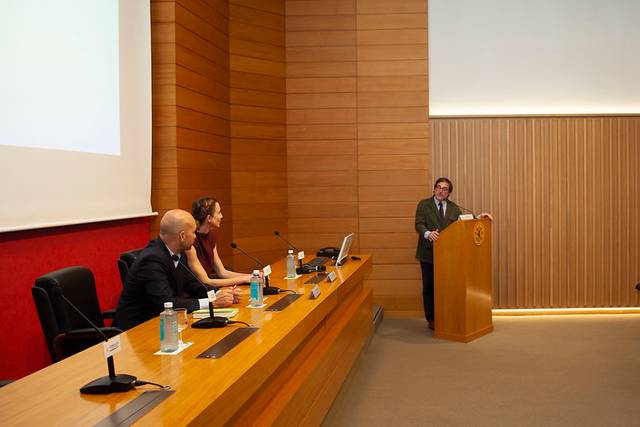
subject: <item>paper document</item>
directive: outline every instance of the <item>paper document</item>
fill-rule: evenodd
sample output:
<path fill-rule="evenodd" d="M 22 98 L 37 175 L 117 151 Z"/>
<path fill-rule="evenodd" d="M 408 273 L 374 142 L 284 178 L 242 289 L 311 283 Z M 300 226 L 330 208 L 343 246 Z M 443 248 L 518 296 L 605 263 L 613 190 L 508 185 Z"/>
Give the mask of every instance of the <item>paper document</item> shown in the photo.
<path fill-rule="evenodd" d="M 235 316 L 239 312 L 238 308 L 214 308 L 214 316 L 225 317 L 230 318 Z M 192 315 L 194 319 L 200 319 L 209 317 L 209 309 L 201 309 L 193 312 Z"/>

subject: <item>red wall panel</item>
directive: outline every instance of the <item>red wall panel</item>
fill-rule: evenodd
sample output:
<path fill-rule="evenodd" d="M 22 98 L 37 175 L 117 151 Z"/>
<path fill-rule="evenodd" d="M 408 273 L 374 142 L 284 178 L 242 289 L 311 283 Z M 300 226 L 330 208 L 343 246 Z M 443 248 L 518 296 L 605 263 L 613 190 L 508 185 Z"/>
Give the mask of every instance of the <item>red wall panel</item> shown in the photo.
<path fill-rule="evenodd" d="M 102 309 L 115 308 L 122 288 L 117 267 L 117 259 L 120 253 L 127 250 L 144 246 L 149 239 L 149 219 L 133 219 L 128 220 L 0 234 L 0 326 L 0 379 L 17 379 L 44 367 L 51 363 L 30 290 L 36 278 L 45 273 L 68 266 L 81 265 L 89 267 L 95 275 L 98 296 Z"/>

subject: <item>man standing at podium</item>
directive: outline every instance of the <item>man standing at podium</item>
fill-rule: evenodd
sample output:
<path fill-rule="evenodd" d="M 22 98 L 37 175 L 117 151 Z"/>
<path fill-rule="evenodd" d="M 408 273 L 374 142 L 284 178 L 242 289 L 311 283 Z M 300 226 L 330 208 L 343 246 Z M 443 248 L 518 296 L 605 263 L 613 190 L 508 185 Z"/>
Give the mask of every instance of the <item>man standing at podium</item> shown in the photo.
<path fill-rule="evenodd" d="M 421 200 L 418 204 L 415 217 L 415 229 L 419 236 L 417 245 L 416 258 L 420 261 L 422 274 L 423 290 L 423 300 L 425 316 L 430 329 L 434 330 L 434 278 L 433 255 L 433 242 L 439 238 L 439 233 L 452 223 L 457 220 L 461 212 L 460 208 L 447 198 L 453 191 L 453 185 L 447 177 L 440 177 L 435 182 L 432 197 Z"/>

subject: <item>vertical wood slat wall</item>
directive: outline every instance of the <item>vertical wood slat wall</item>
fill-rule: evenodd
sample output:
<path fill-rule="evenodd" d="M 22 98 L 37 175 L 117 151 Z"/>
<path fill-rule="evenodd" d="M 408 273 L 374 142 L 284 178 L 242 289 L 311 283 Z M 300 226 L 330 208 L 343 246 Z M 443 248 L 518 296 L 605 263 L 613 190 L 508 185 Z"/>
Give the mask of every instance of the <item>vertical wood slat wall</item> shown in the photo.
<path fill-rule="evenodd" d="M 494 238 L 494 307 L 501 308 L 598 307 L 639 306 L 638 293 L 633 287 L 640 281 L 640 188 L 640 172 L 637 167 L 640 162 L 640 117 L 564 117 L 556 118 L 431 118 L 434 175 L 450 176 L 456 187 L 451 199 L 475 211 L 491 211 L 495 217 Z"/>
<path fill-rule="evenodd" d="M 354 250 L 374 254 L 374 269 L 366 285 L 374 289 L 375 300 L 389 309 L 419 310 L 421 286 L 419 267 L 414 257 L 416 241 L 413 222 L 417 201 L 427 194 L 430 167 L 427 122 L 427 28 L 426 1 L 347 0 L 315 1 L 288 0 L 286 4 L 287 54 L 287 134 L 290 237 L 308 250 L 314 251 L 321 246 L 339 245 L 345 233 L 356 232 Z"/>
<path fill-rule="evenodd" d="M 231 182 L 233 221 L 233 238 L 241 248 L 266 263 L 282 258 L 286 253 L 286 245 L 274 235 L 275 229 L 287 235 L 287 177 L 285 126 L 286 122 L 284 0 L 230 0 L 229 4 L 231 145 Z M 235 253 L 231 263 L 236 270 L 249 271 L 256 268 L 255 263 L 240 253 Z M 231 227 L 226 220 L 224 227 Z"/>

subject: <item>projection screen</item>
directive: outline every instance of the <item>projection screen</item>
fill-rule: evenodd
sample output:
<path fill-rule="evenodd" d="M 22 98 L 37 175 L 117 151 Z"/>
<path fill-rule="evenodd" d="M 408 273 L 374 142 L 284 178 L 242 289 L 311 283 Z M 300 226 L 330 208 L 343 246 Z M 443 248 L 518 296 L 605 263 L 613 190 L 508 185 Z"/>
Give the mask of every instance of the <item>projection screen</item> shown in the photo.
<path fill-rule="evenodd" d="M 0 16 L 0 25 L 7 34 L 0 43 L 0 56 L 4 65 L 0 68 L 0 155 L 2 207 L 0 211 L 0 232 L 146 216 L 152 214 L 150 202 L 151 174 L 151 72 L 149 0 L 2 0 L 3 12 Z"/>

